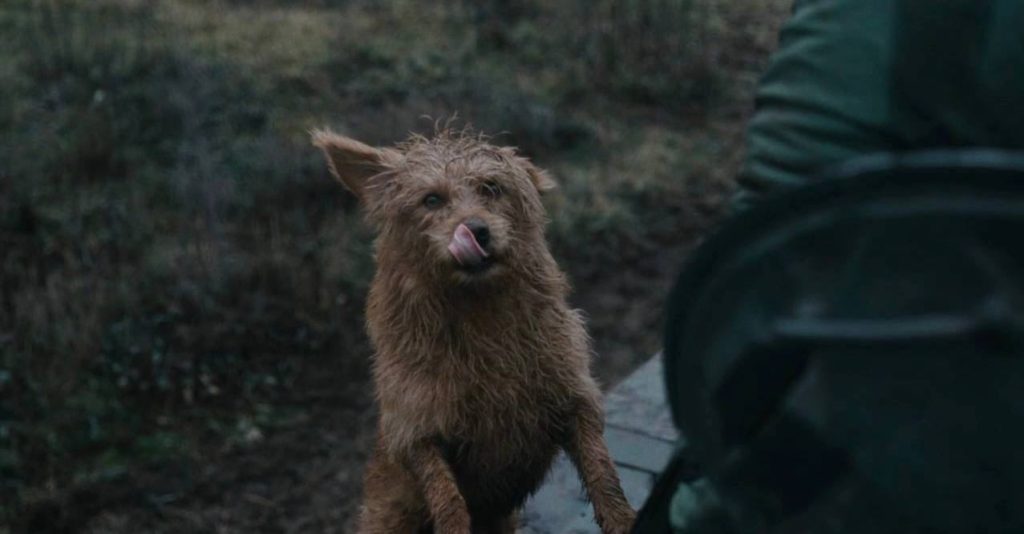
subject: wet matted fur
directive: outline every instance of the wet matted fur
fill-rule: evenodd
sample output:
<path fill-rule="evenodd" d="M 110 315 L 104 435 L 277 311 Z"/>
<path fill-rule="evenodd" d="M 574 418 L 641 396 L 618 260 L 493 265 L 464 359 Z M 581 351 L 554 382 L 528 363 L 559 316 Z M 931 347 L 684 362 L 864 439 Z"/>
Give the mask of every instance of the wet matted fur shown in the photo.
<path fill-rule="evenodd" d="M 624 496 L 602 436 L 603 416 L 599 390 L 590 374 L 590 344 L 580 315 L 567 306 L 568 283 L 549 252 L 543 235 L 546 218 L 540 192 L 555 186 L 547 174 L 509 148 L 492 146 L 481 136 L 441 129 L 433 138 L 415 136 L 394 148 L 375 148 L 325 130 L 313 132 L 313 143 L 323 150 L 333 174 L 358 196 L 377 235 L 375 249 L 377 268 L 368 299 L 367 325 L 375 350 L 373 371 L 380 412 L 376 447 L 367 469 L 359 530 L 366 534 L 432 531 L 445 533 L 514 532 L 516 510 L 542 482 L 559 448 L 565 450 L 579 471 L 603 532 L 628 533 L 635 515 Z"/>

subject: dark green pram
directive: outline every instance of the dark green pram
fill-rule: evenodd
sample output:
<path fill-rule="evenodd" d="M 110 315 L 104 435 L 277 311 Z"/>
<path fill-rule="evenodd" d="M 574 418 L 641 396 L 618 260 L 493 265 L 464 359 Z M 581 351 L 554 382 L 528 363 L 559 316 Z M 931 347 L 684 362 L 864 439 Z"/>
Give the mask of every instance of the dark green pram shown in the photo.
<path fill-rule="evenodd" d="M 670 299 L 665 356 L 667 390 L 675 421 L 688 442 L 677 460 L 666 470 L 641 514 L 637 532 L 832 533 L 1024 533 L 1024 154 L 992 151 L 946 152 L 863 159 L 811 184 L 771 196 L 724 225 L 689 260 Z M 695 462 L 703 480 L 688 479 Z"/>
<path fill-rule="evenodd" d="M 749 127 L 748 162 L 740 177 L 739 209 L 750 206 L 698 249 L 681 276 L 668 308 L 665 363 L 670 404 L 687 446 L 663 476 L 641 514 L 637 532 L 834 533 L 1024 533 L 1024 151 L 1024 3 L 1020 0 L 799 0 L 757 94 L 758 109 Z M 903 154 L 845 163 L 871 153 Z M 821 176 L 821 170 L 846 164 L 833 175 Z M 1008 152 L 972 151 L 972 147 L 994 147 Z"/>

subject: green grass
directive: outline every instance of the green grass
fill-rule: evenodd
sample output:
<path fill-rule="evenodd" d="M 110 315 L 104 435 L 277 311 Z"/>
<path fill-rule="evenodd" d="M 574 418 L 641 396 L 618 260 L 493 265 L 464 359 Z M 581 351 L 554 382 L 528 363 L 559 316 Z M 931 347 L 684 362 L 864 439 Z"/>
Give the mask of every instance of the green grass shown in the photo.
<path fill-rule="evenodd" d="M 272 427 L 278 404 L 302 379 L 304 369 L 326 367 L 342 381 L 365 384 L 367 347 L 362 333 L 362 299 L 372 271 L 369 234 L 352 199 L 333 182 L 307 139 L 308 129 L 326 124 L 373 143 L 389 144 L 455 113 L 503 143 L 514 144 L 554 172 L 562 188 L 548 200 L 553 217 L 549 238 L 570 274 L 623 270 L 650 248 L 692 239 L 694 229 L 706 225 L 729 190 L 751 83 L 772 41 L 770 27 L 787 2 L 780 0 L 584 2 L 457 2 L 430 10 L 408 0 L 273 2 L 11 0 L 0 5 L 0 41 L 13 44 L 0 57 L 0 346 L 0 525 L 75 488 L 123 477 L 138 466 L 192 457 L 203 442 L 245 443 L 261 427 Z"/>

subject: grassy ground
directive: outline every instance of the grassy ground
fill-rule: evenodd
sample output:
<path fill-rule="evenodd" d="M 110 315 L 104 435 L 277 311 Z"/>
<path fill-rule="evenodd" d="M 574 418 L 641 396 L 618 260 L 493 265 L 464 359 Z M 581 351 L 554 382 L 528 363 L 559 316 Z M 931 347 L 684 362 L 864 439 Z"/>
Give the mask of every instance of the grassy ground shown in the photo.
<path fill-rule="evenodd" d="M 274 1 L 9 0 L 0 5 L 0 40 L 11 45 L 0 56 L 0 431 L 0 532 L 339 531 L 351 520 L 374 420 L 361 308 L 371 270 L 370 237 L 351 198 L 332 180 L 306 138 L 309 128 L 327 125 L 367 141 L 387 145 L 454 113 L 551 169 L 562 187 L 548 202 L 553 217 L 548 239 L 576 286 L 574 302 L 588 313 L 598 355 L 594 371 L 611 384 L 658 348 L 660 302 L 682 257 L 718 214 L 741 156 L 742 129 L 754 82 L 770 49 L 787 0 L 696 0 L 435 2 L 338 0 Z"/>

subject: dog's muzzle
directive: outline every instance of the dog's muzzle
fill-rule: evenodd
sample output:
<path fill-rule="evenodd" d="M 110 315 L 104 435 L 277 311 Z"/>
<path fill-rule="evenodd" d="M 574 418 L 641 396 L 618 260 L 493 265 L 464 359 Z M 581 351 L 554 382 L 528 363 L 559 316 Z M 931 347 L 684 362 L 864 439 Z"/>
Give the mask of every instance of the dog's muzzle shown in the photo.
<path fill-rule="evenodd" d="M 448 247 L 448 249 L 459 266 L 466 269 L 472 269 L 486 266 L 490 259 L 490 253 L 486 250 L 490 242 L 490 233 L 487 224 L 477 219 L 470 219 L 456 227 Z"/>

